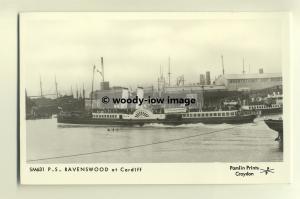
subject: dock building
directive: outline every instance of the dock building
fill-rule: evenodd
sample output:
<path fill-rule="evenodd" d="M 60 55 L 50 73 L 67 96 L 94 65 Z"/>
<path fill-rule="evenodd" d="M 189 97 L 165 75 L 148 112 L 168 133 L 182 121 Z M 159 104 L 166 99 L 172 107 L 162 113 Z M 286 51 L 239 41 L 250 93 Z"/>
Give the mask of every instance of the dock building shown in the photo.
<path fill-rule="evenodd" d="M 225 86 L 228 91 L 248 91 L 259 90 L 273 87 L 282 85 L 282 74 L 278 73 L 259 73 L 257 74 L 225 74 L 220 76 L 215 80 L 215 84 L 217 85 L 221 85 Z"/>

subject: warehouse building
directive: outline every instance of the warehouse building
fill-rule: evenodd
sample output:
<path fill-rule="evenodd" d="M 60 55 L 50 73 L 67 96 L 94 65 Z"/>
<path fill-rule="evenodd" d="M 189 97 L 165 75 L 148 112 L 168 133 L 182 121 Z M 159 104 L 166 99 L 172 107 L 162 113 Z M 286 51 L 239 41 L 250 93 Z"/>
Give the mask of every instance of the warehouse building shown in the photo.
<path fill-rule="evenodd" d="M 282 74 L 278 73 L 263 73 L 261 70 L 259 74 L 225 74 L 220 76 L 215 80 L 215 84 L 218 85 L 224 85 L 228 90 L 229 91 L 250 91 L 264 89 L 282 85 Z"/>

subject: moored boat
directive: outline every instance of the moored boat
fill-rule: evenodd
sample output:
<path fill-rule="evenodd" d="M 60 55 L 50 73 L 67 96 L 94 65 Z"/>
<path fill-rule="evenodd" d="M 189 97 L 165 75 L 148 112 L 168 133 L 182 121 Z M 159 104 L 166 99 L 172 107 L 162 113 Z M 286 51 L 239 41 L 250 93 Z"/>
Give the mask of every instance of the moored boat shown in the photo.
<path fill-rule="evenodd" d="M 269 128 L 273 130 L 278 132 L 278 136 L 275 140 L 275 141 L 279 141 L 280 145 L 280 149 L 283 150 L 283 121 L 280 117 L 279 119 L 268 119 L 264 120 L 264 121 Z"/>
<path fill-rule="evenodd" d="M 268 95 L 264 100 L 256 102 L 253 102 L 247 105 L 243 105 L 242 108 L 244 110 L 248 110 L 257 111 L 259 115 L 265 115 L 278 114 L 282 114 L 283 109 L 283 105 L 282 100 L 283 96 L 279 94 L 273 93 L 273 95 Z"/>

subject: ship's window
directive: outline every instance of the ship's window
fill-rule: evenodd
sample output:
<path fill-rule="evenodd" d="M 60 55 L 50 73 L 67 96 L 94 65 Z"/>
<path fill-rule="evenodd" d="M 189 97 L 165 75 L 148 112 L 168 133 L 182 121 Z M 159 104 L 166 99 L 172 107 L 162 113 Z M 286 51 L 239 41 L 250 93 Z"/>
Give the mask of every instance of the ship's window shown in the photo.
<path fill-rule="evenodd" d="M 202 114 L 198 114 L 198 117 L 202 116 L 200 115 Z"/>
<path fill-rule="evenodd" d="M 225 116 L 225 113 L 222 113 L 222 116 Z"/>
<path fill-rule="evenodd" d="M 194 117 L 197 117 L 197 114 L 194 114 Z"/>
<path fill-rule="evenodd" d="M 221 116 L 221 113 L 218 113 L 218 116 Z"/>
<path fill-rule="evenodd" d="M 217 113 L 214 113 L 214 116 L 217 116 Z"/>
<path fill-rule="evenodd" d="M 229 112 L 226 112 L 226 116 L 229 116 Z"/>

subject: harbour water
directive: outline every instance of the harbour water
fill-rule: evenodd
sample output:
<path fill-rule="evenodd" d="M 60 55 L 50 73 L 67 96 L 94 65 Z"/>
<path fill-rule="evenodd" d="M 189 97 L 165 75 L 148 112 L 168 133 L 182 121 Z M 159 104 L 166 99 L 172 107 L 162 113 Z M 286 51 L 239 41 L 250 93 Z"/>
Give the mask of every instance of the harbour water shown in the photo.
<path fill-rule="evenodd" d="M 283 160 L 283 153 L 279 149 L 279 143 L 273 140 L 277 137 L 277 132 L 269 129 L 265 124 L 262 119 L 257 119 L 254 123 L 238 125 L 219 124 L 215 125 L 193 124 L 175 126 L 168 126 L 156 124 L 152 124 L 141 127 L 122 127 L 83 125 L 57 124 L 55 117 L 54 119 L 27 120 L 26 125 L 27 159 L 28 163 L 181 163 L 204 162 L 277 162 Z"/>

